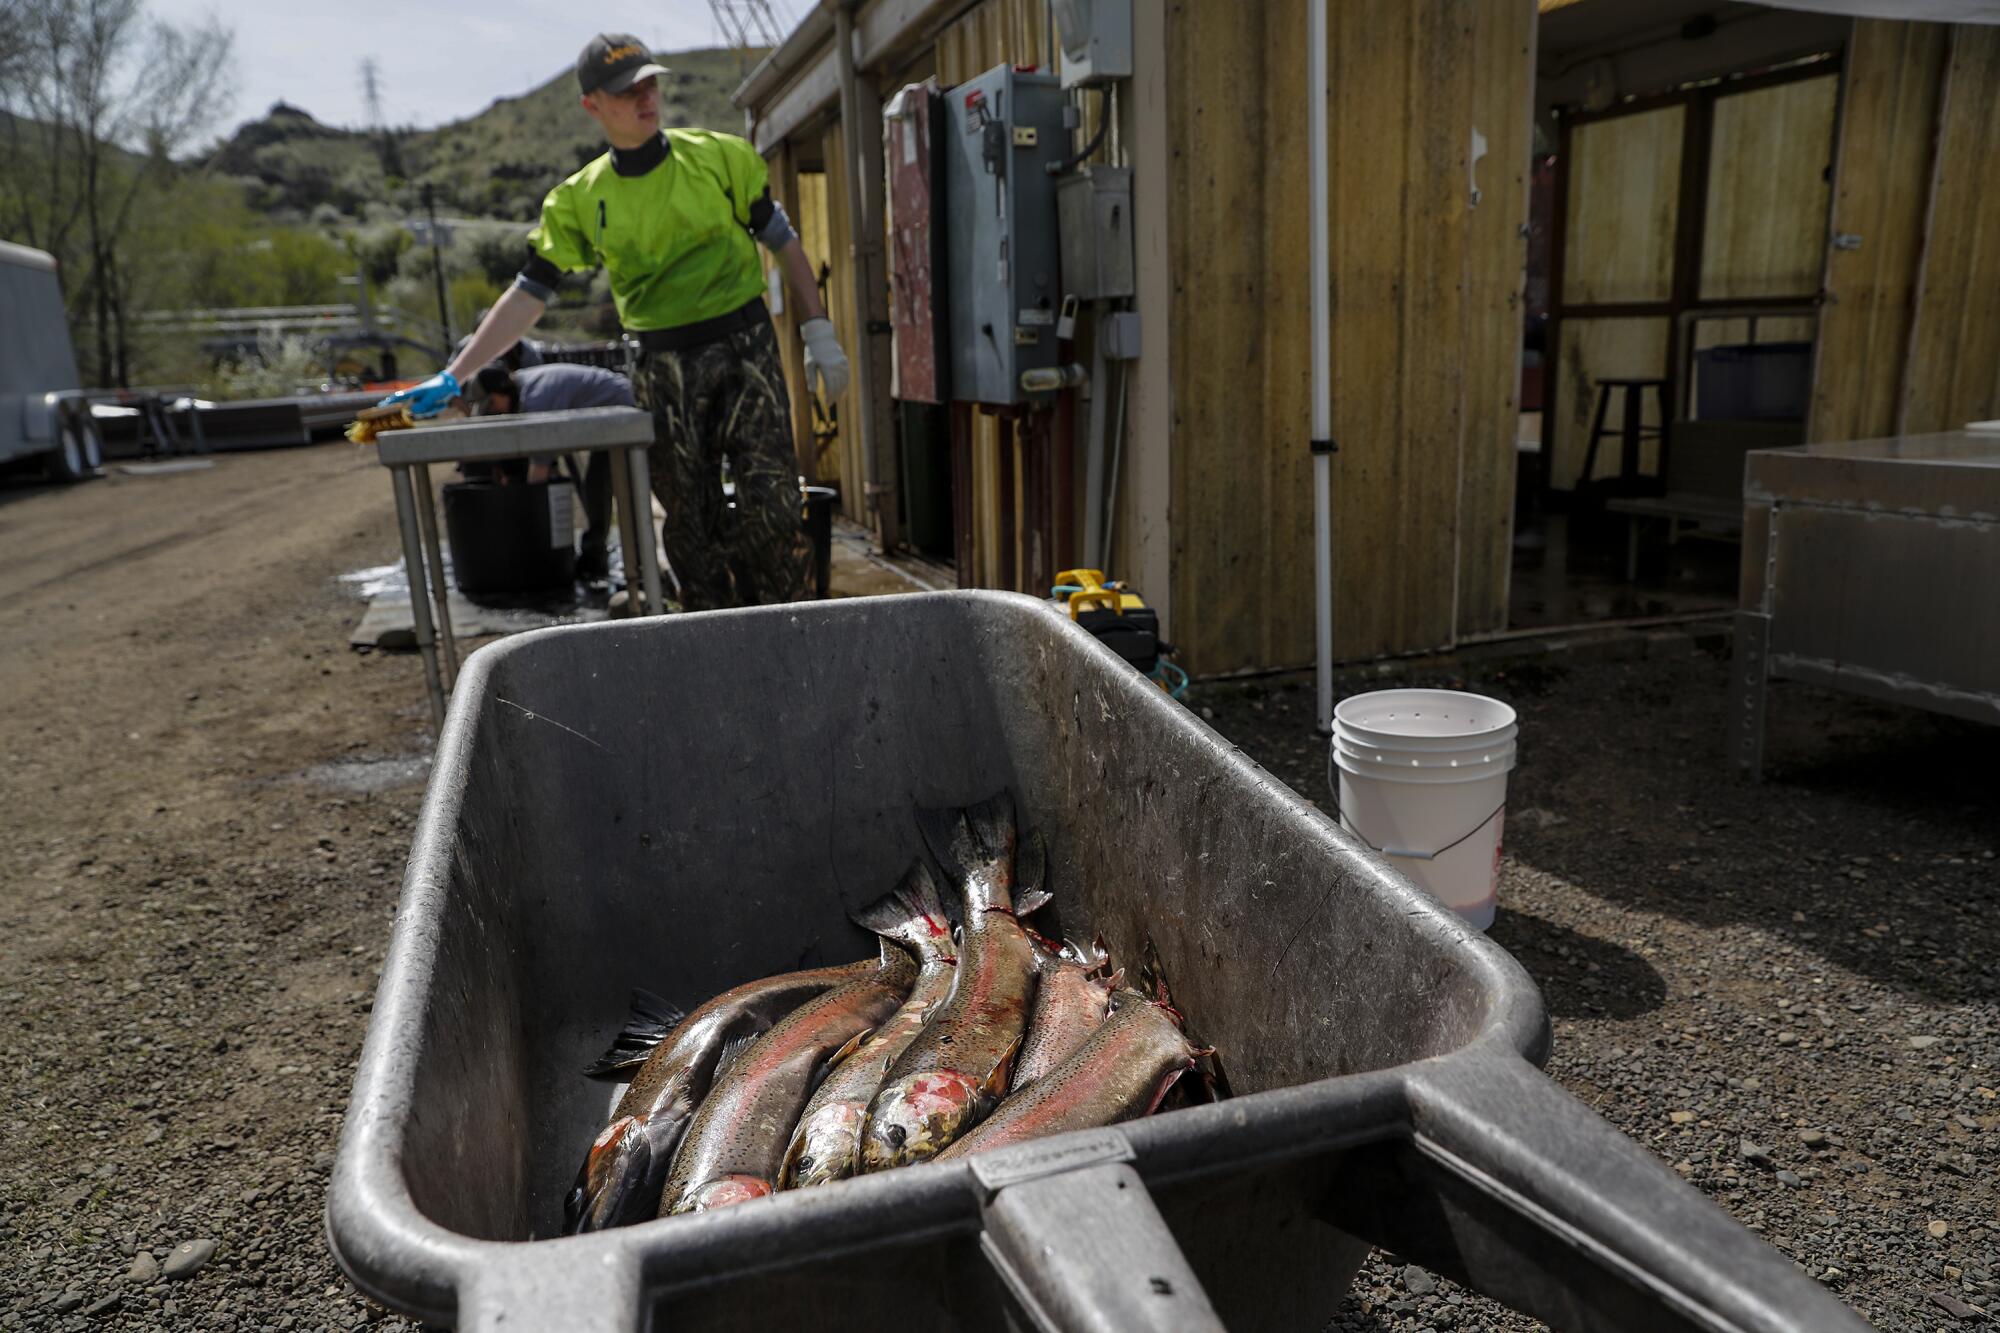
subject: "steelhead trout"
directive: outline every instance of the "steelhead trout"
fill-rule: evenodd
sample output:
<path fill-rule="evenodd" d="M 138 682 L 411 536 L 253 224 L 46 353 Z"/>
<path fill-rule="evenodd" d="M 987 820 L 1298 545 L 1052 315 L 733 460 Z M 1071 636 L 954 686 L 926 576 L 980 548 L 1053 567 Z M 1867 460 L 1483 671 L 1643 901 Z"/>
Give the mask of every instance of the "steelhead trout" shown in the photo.
<path fill-rule="evenodd" d="M 1015 916 L 1013 898 L 1017 838 L 1012 800 L 1005 793 L 957 813 L 919 812 L 919 826 L 930 849 L 962 898 L 963 933 L 955 985 L 937 1014 L 899 1058 L 870 1106 L 862 1141 L 863 1170 L 870 1172 L 927 1160 L 989 1114 L 1004 1095 L 1027 1022 L 1036 979 L 1034 948 Z"/>
<path fill-rule="evenodd" d="M 1151 1114 L 1179 1078 L 1206 1052 L 1191 1045 L 1174 1010 L 1128 991 L 1119 993 L 1119 1008 L 1068 1058 L 1033 1083 L 1008 1097 L 991 1116 L 940 1154 L 940 1160 L 957 1159 L 974 1153 L 1073 1130 L 1096 1128 Z"/>
<path fill-rule="evenodd" d="M 875 973 L 881 966 L 880 958 L 789 973 L 745 983 L 714 997 L 687 1015 L 647 991 L 634 992 L 632 1017 L 607 1052 L 587 1073 L 596 1076 L 638 1066 L 638 1072 L 618 1103 L 611 1120 L 592 1145 L 565 1202 L 565 1234 L 575 1234 L 648 1220 L 657 1215 L 668 1171 L 690 1117 L 709 1090 L 718 1071 L 751 1042 L 804 1003 L 837 986 Z"/>
<path fill-rule="evenodd" d="M 1051 1070 L 1075 1051 L 1110 1015 L 1112 997 L 1122 983 L 1123 971 L 1108 975 L 1109 963 L 1101 938 L 1090 950 L 1066 941 L 1055 954 L 1044 953 L 1039 960 L 1040 977 L 1033 1011 L 1012 1076 L 1011 1088 L 1016 1092 Z"/>
<path fill-rule="evenodd" d="M 792 1135 L 779 1178 L 780 1188 L 788 1189 L 823 1184 L 855 1175 L 859 1169 L 862 1131 L 870 1103 L 892 1067 L 950 993 L 956 973 L 956 954 L 949 923 L 931 872 L 920 860 L 907 872 L 894 892 L 854 917 L 857 922 L 907 947 L 920 961 L 910 996 L 892 1017 L 838 1057 L 830 1075 L 813 1096 Z"/>
<path fill-rule="evenodd" d="M 908 996 L 918 969 L 906 951 L 884 940 L 882 965 L 871 975 L 845 983 L 802 1005 L 756 1040 L 722 1073 L 691 1119 L 658 1204 L 659 1215 L 703 1211 L 748 1201 L 774 1192 L 789 1138 L 829 1057 L 895 1013 Z"/>

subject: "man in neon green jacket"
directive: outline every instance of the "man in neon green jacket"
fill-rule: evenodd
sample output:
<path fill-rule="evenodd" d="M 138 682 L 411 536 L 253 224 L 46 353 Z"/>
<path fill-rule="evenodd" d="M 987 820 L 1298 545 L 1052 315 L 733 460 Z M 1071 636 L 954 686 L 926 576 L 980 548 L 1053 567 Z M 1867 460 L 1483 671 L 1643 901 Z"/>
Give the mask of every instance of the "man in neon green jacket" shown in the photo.
<path fill-rule="evenodd" d="M 551 190 L 529 239 L 531 254 L 520 275 L 441 374 L 383 401 L 406 403 L 416 417 L 434 414 L 461 392 L 461 384 L 535 324 L 564 274 L 606 268 L 621 324 L 642 348 L 634 379 L 639 400 L 654 416 L 657 439 L 649 454 L 654 492 L 666 510 L 663 544 L 685 607 L 692 610 L 793 600 L 803 595 L 811 560 L 803 530 L 790 411 L 776 336 L 763 300 L 764 274 L 754 246 L 759 241 L 774 254 L 801 311 L 807 387 L 837 398 L 847 384 L 849 367 L 819 298 L 807 258 L 782 208 L 769 195 L 766 163 L 747 142 L 730 134 L 660 128 L 657 77 L 668 72 L 630 34 L 601 34 L 586 45 L 576 64 L 583 108 L 603 129 L 611 149 Z M 720 486 L 725 462 L 735 485 L 735 510 L 729 512 Z"/>

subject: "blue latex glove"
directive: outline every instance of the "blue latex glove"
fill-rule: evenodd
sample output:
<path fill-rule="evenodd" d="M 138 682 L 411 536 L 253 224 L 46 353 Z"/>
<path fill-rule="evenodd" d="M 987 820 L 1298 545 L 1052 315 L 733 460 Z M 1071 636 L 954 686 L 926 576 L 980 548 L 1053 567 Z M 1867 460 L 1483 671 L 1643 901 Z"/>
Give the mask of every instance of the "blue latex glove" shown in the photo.
<path fill-rule="evenodd" d="M 414 418 L 423 418 L 435 415 L 444 409 L 452 399 L 461 395 L 462 389 L 458 380 L 449 371 L 442 371 L 417 385 L 393 393 L 381 400 L 378 406 L 405 405 Z"/>

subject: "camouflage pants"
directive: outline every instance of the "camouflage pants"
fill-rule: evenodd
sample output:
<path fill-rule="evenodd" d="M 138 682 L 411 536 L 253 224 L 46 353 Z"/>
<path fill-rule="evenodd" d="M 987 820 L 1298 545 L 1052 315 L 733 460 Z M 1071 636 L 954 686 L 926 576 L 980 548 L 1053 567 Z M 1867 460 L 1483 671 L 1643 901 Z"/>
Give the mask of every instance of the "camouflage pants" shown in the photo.
<path fill-rule="evenodd" d="M 813 563 L 805 533 L 790 410 L 775 331 L 766 321 L 690 349 L 642 353 L 634 375 L 637 399 L 654 417 L 656 439 L 648 454 L 653 492 L 665 508 L 663 547 L 687 610 L 701 610 L 792 601 L 803 596 Z M 734 485 L 735 509 L 728 510 L 721 484 L 725 462 Z"/>

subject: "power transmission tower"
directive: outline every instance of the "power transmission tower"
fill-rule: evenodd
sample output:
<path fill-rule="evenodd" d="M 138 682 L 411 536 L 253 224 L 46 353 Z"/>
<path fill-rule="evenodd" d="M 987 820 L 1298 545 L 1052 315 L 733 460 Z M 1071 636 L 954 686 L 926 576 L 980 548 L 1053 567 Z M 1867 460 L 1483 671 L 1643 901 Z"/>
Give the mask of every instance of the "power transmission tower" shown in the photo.
<path fill-rule="evenodd" d="M 361 77 L 364 102 L 370 129 L 377 141 L 378 157 L 384 174 L 399 177 L 403 175 L 398 148 L 393 135 L 386 125 L 382 107 L 379 65 L 373 57 L 365 57 L 361 63 Z"/>
<path fill-rule="evenodd" d="M 727 44 L 738 53 L 739 73 L 747 65 L 751 49 L 775 49 L 783 40 L 787 28 L 773 9 L 771 0 L 710 0 L 710 8 Z"/>

